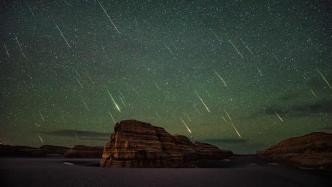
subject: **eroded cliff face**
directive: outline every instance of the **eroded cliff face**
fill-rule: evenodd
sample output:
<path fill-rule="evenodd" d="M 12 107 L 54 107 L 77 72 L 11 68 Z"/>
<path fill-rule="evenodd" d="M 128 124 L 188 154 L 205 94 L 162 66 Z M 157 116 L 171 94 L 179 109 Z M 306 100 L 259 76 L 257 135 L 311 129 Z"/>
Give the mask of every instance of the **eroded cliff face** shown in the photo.
<path fill-rule="evenodd" d="M 150 124 L 134 120 L 125 120 L 115 124 L 114 132 L 111 136 L 111 140 L 104 147 L 101 163 L 101 167 L 195 167 L 195 162 L 205 159 L 223 159 L 232 156 L 232 152 L 220 150 L 218 147 L 208 144 L 197 142 L 191 142 L 187 137 L 180 135 L 172 135 L 160 127 L 153 126 Z"/>
<path fill-rule="evenodd" d="M 295 137 L 284 140 L 270 147 L 265 150 L 258 152 L 258 155 L 270 160 L 286 163 L 298 166 L 318 168 L 325 169 L 332 169 L 332 134 L 320 132 L 315 132 L 303 136 Z"/>

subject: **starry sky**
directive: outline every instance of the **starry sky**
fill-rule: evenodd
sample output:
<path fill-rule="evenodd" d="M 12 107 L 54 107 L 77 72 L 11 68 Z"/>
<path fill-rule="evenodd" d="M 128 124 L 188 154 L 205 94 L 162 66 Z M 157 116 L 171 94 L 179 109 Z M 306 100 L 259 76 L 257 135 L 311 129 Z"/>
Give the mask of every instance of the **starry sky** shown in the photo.
<path fill-rule="evenodd" d="M 17 144 L 37 146 L 47 144 L 71 146 L 77 144 L 104 145 L 113 129 L 115 122 L 126 119 L 136 119 L 163 127 L 172 134 L 182 134 L 197 140 L 211 143 L 236 152 L 254 152 L 289 137 L 316 131 L 332 131 L 332 111 L 332 5 L 328 0 L 261 1 L 229 0 L 196 0 L 192 1 L 172 0 L 2 0 L 0 5 L 0 142 L 6 144 Z"/>

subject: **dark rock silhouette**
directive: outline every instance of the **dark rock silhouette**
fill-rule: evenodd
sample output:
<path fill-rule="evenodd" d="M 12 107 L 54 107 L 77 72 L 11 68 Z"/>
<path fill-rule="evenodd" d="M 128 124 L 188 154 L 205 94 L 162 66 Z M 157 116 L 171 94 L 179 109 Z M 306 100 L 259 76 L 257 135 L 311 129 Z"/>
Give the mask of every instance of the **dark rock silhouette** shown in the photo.
<path fill-rule="evenodd" d="M 0 144 L 0 157 L 53 157 L 55 156 L 69 158 L 98 158 L 102 157 L 103 147 L 99 146 L 93 146 L 77 145 L 71 148 L 66 147 L 62 146 L 44 145 L 38 148 L 36 147 L 25 146 L 11 145 L 4 145 Z"/>
<path fill-rule="evenodd" d="M 70 148 L 62 146 L 46 145 L 44 145 L 39 148 L 39 149 L 43 150 L 46 154 L 46 156 L 59 155 L 61 155 L 62 156 L 66 151 L 70 149 Z"/>
<path fill-rule="evenodd" d="M 195 163 L 201 160 L 214 160 L 227 158 L 233 155 L 231 151 L 227 151 L 221 150 L 217 147 L 209 144 L 190 141 L 187 137 L 180 135 L 172 135 L 160 127 L 153 126 L 150 124 L 134 120 L 125 120 L 116 124 L 114 128 L 114 133 L 112 133 L 110 142 L 107 142 L 104 148 L 101 163 L 100 163 L 102 167 L 196 167 Z"/>
<path fill-rule="evenodd" d="M 2 145 L 1 143 L 0 148 L 0 156 L 5 157 L 42 157 L 59 155 L 61 156 L 70 148 L 61 146 L 44 145 L 38 148 L 34 147 L 25 146 L 13 145 Z"/>
<path fill-rule="evenodd" d="M 332 134 L 321 132 L 315 132 L 302 136 L 290 138 L 282 141 L 262 151 L 257 152 L 257 154 L 264 158 L 275 161 L 289 164 L 297 166 L 317 168 L 324 169 L 332 169 Z"/>
<path fill-rule="evenodd" d="M 81 145 L 77 145 L 72 148 L 67 150 L 64 154 L 64 157 L 67 158 L 100 158 L 102 155 L 103 151 L 103 147 L 97 146 L 89 146 Z"/>

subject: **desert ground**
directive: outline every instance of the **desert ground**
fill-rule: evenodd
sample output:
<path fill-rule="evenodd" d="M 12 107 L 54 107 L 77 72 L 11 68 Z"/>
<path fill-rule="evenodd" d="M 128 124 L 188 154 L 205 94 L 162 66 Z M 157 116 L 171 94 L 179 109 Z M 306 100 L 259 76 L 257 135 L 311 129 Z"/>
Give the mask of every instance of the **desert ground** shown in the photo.
<path fill-rule="evenodd" d="M 281 164 L 264 161 L 254 156 L 236 156 L 222 161 L 208 161 L 200 164 L 201 168 L 123 168 L 119 169 L 115 168 L 104 168 L 98 167 L 99 159 L 75 159 L 53 158 L 0 158 L 0 173 L 1 181 L 0 186 L 4 187 L 25 186 L 45 186 L 49 187 L 56 186 L 141 186 L 156 186 L 160 187 L 179 186 L 186 186 L 190 187 L 195 186 L 266 186 L 275 187 L 314 186 L 332 186 L 332 173 L 306 168 L 301 168 L 286 166 Z"/>

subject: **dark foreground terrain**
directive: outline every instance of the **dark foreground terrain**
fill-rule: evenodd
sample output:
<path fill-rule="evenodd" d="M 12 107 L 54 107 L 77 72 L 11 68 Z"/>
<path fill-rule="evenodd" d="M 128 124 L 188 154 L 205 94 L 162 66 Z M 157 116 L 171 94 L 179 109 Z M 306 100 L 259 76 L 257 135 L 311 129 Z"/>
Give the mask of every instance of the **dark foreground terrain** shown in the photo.
<path fill-rule="evenodd" d="M 165 186 L 224 186 L 276 186 L 280 187 L 295 186 L 332 186 L 332 173 L 306 168 L 298 168 L 285 166 L 274 163 L 270 163 L 259 159 L 255 156 L 235 156 L 229 159 L 223 161 L 211 162 L 207 161 L 200 164 L 200 167 L 223 167 L 221 168 L 161 168 L 147 169 L 123 168 L 119 169 L 105 168 L 97 167 L 100 159 L 74 159 L 52 158 L 0 158 L 0 186 L 45 186 L 49 187 L 54 186 L 150 186 L 156 186 L 160 187 Z"/>

